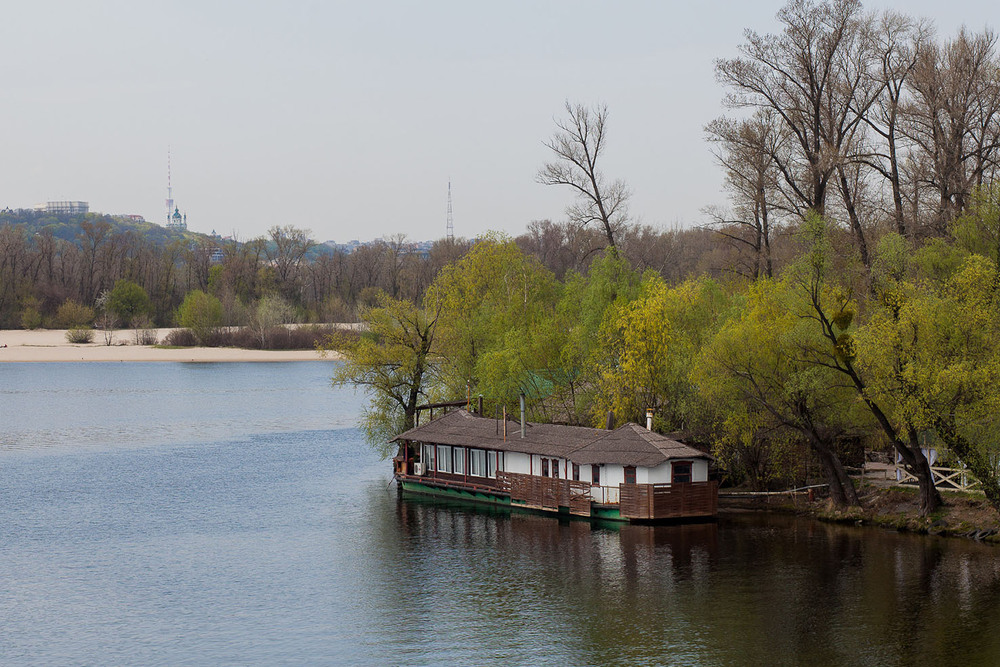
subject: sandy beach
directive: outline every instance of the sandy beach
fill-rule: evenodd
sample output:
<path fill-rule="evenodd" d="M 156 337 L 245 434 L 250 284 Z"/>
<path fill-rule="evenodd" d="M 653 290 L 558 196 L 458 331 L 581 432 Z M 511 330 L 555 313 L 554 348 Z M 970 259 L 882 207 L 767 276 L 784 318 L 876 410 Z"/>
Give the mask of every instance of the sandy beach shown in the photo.
<path fill-rule="evenodd" d="M 309 350 L 285 351 L 250 350 L 233 348 L 206 348 L 161 349 L 154 346 L 140 346 L 132 344 L 134 333 L 130 330 L 119 330 L 114 332 L 114 345 L 104 345 L 104 332 L 95 330 L 94 344 L 72 344 L 66 341 L 66 330 L 0 330 L 0 362 L 102 362 L 117 361 L 144 362 L 161 361 L 184 362 L 263 362 L 286 361 L 314 361 L 322 359 L 317 351 Z M 157 340 L 162 341 L 171 329 L 156 329 Z M 336 355 L 328 355 L 326 359 L 334 359 Z"/>

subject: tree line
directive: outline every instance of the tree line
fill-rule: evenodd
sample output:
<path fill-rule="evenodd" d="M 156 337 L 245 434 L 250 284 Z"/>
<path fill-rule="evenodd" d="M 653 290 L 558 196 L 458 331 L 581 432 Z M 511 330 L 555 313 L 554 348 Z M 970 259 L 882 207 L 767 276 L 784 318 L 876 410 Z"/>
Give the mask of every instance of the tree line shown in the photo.
<path fill-rule="evenodd" d="M 180 307 L 188 295 L 196 290 L 217 298 L 222 306 L 220 325 L 245 325 L 264 299 L 280 299 L 290 322 L 355 322 L 358 308 L 376 303 L 376 295 L 383 291 L 396 298 L 418 301 L 439 271 L 465 254 L 474 241 L 438 239 L 427 251 L 414 251 L 414 243 L 401 233 L 349 251 L 317 243 L 308 232 L 291 225 L 272 227 L 266 235 L 242 242 L 194 234 L 170 233 L 154 225 L 139 226 L 96 214 L 56 216 L 42 216 L 32 211 L 0 212 L 0 328 L 68 327 L 95 323 L 102 312 L 97 301 L 121 280 L 137 283 L 149 296 L 148 326 L 177 326 Z M 673 281 L 692 273 L 723 270 L 731 251 L 717 248 L 713 233 L 702 229 L 665 231 L 646 226 L 632 226 L 622 231 L 622 249 L 638 266 L 653 268 Z M 520 247 L 537 256 L 558 276 L 585 269 L 604 245 L 600 234 L 571 222 L 533 221 L 517 240 Z"/>

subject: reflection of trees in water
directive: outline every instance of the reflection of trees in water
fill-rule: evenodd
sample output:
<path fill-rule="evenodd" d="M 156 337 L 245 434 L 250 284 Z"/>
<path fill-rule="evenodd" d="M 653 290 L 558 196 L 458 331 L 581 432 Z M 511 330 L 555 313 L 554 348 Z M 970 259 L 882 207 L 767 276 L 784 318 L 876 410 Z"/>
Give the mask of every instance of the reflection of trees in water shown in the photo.
<path fill-rule="evenodd" d="M 754 515 L 707 524 L 653 526 L 601 524 L 533 515 L 501 509 L 451 506 L 435 501 L 405 499 L 374 520 L 379 524 L 373 575 L 393 595 L 385 597 L 396 626 L 387 632 L 396 640 L 449 652 L 446 661 L 466 659 L 479 663 L 534 656 L 538 662 L 571 658 L 574 663 L 651 662 L 728 664 L 769 663 L 808 658 L 811 664 L 889 664 L 942 662 L 957 653 L 1000 664 L 1000 643 L 993 628 L 1000 627 L 1000 552 L 979 544 L 836 526 L 791 518 Z"/>

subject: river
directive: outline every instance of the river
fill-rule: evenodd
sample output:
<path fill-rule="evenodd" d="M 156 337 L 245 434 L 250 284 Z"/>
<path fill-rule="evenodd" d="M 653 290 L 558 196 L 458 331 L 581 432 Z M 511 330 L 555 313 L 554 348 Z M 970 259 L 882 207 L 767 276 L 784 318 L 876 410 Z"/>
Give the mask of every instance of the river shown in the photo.
<path fill-rule="evenodd" d="M 617 526 L 398 498 L 386 462 L 379 461 L 354 427 L 363 397 L 329 385 L 332 362 L 269 364 L 0 364 L 0 664 L 270 665 L 283 664 L 543 665 L 1000 664 L 1000 550 L 971 542 L 836 526 L 787 517 L 725 514 L 716 524 L 671 526 Z"/>

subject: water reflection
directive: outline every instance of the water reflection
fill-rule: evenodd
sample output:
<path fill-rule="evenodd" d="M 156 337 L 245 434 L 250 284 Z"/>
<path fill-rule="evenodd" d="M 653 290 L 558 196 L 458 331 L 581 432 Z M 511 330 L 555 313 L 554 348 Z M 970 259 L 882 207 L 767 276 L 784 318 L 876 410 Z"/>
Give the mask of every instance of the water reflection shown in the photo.
<path fill-rule="evenodd" d="M 397 502 L 382 499 L 380 565 L 395 601 L 396 621 L 388 631 L 390 641 L 417 656 L 447 656 L 446 661 L 599 664 L 935 664 L 963 657 L 981 664 L 1000 664 L 1000 643 L 992 629 L 1000 626 L 1000 569 L 995 548 L 966 542 L 844 527 L 793 518 L 756 515 L 723 517 L 718 523 L 665 526 L 603 525 L 408 497 Z"/>

